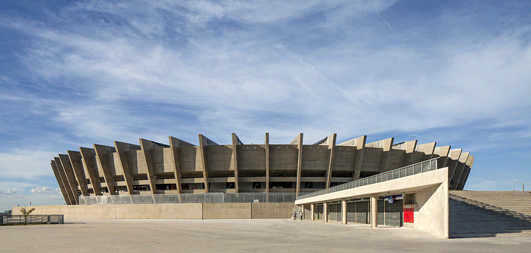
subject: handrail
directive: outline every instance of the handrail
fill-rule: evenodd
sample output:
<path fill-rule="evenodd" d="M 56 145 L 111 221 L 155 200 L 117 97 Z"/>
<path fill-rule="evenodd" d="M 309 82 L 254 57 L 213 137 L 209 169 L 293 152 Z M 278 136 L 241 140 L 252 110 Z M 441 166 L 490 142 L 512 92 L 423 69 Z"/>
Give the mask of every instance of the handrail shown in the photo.
<path fill-rule="evenodd" d="M 388 181 L 394 179 L 417 174 L 437 169 L 437 162 L 438 158 L 434 158 L 427 160 L 385 172 L 380 173 L 375 175 L 359 179 L 346 183 L 329 188 L 313 192 L 298 196 L 297 200 L 311 197 L 323 194 L 335 192 L 367 185 L 372 184 Z"/>

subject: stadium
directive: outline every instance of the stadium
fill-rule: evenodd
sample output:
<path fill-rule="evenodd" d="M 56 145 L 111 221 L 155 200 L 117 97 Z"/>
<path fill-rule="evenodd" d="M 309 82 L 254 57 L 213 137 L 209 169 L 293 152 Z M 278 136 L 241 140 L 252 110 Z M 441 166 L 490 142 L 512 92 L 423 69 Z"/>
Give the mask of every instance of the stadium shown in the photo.
<path fill-rule="evenodd" d="M 115 141 L 113 146 L 94 144 L 92 148 L 80 147 L 78 151 L 68 151 L 51 160 L 51 165 L 66 205 L 39 206 L 34 214 L 40 215 L 61 214 L 65 220 L 167 219 L 208 220 L 231 219 L 282 219 L 291 218 L 305 222 L 349 224 L 365 225 L 371 227 L 407 227 L 426 232 L 442 238 L 481 236 L 493 236 L 499 233 L 527 231 L 531 229 L 528 192 L 491 192 L 463 191 L 475 159 L 469 152 L 447 146 L 438 146 L 434 143 L 419 143 L 415 140 L 397 143 L 391 138 L 370 142 L 363 136 L 337 143 L 337 135 L 333 134 L 310 144 L 304 144 L 302 132 L 289 144 L 271 144 L 267 132 L 263 144 L 246 144 L 233 132 L 231 144 L 219 144 L 200 134 L 196 145 L 170 136 L 168 144 L 141 139 L 137 145 Z M 13 214 L 21 213 L 14 207 Z"/>
<path fill-rule="evenodd" d="M 244 144 L 233 132 L 231 144 L 218 144 L 203 135 L 199 135 L 198 146 L 170 136 L 168 145 L 143 139 L 139 139 L 139 144 L 132 144 L 115 141 L 113 146 L 94 144 L 92 148 L 79 147 L 79 151 L 68 151 L 64 154 L 60 154 L 51 161 L 51 165 L 66 204 L 71 205 L 95 203 L 168 203 L 191 202 L 247 202 L 251 201 L 270 202 L 293 202 L 297 196 L 324 189 L 438 157 L 438 167 L 449 167 L 449 190 L 462 190 L 465 184 L 474 160 L 472 155 L 459 149 L 453 149 L 449 146 L 438 146 L 434 143 L 419 144 L 414 140 L 394 144 L 393 138 L 367 143 L 367 136 L 363 136 L 340 143 L 336 143 L 336 134 L 331 135 L 310 145 L 303 144 L 302 132 L 290 144 L 269 144 L 269 133 L 265 134 L 264 144 Z"/>

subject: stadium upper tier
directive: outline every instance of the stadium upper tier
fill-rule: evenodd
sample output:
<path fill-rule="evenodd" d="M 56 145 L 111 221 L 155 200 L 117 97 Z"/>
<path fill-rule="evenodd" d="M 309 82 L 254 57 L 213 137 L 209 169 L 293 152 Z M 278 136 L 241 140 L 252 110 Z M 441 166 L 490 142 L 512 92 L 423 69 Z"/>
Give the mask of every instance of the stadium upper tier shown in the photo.
<path fill-rule="evenodd" d="M 232 134 L 232 145 L 220 145 L 199 134 L 199 146 L 169 136 L 169 145 L 141 139 L 139 145 L 114 141 L 114 146 L 109 146 L 94 144 L 92 148 L 80 147 L 79 151 L 69 151 L 65 154 L 60 154 L 50 162 L 66 204 L 77 204 L 80 196 L 105 195 L 162 194 L 221 192 L 227 193 L 254 192 L 258 193 L 287 192 L 298 194 L 322 189 L 429 159 L 440 156 L 438 167 L 450 167 L 450 189 L 463 189 L 474 160 L 472 155 L 459 149 L 452 149 L 448 146 L 436 147 L 436 143 L 417 144 L 416 140 L 394 144 L 392 138 L 366 143 L 366 135 L 336 144 L 336 133 L 311 145 L 304 145 L 302 132 L 290 144 L 269 144 L 269 133 L 265 133 L 265 144 L 244 144 L 236 134 Z"/>

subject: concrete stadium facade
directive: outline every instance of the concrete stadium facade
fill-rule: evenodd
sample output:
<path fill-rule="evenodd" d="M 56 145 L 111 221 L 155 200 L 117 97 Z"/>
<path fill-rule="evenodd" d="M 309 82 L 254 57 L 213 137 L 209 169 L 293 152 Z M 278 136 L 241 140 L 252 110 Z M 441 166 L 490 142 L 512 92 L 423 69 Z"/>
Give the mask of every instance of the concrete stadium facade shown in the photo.
<path fill-rule="evenodd" d="M 202 134 L 197 145 L 169 136 L 169 145 L 141 139 L 137 145 L 115 141 L 113 146 L 94 144 L 92 148 L 79 147 L 79 151 L 69 151 L 65 154 L 60 154 L 51 161 L 51 166 L 65 201 L 69 205 L 79 204 L 80 196 L 149 195 L 217 193 L 291 193 L 297 195 L 329 188 L 333 186 L 437 157 L 441 167 L 448 167 L 449 189 L 462 190 L 465 184 L 474 160 L 472 155 L 459 149 L 453 149 L 449 146 L 436 146 L 436 143 L 417 144 L 415 140 L 395 144 L 393 138 L 367 143 L 367 136 L 363 136 L 340 143 L 336 143 L 336 133 L 310 145 L 304 145 L 302 132 L 290 144 L 269 144 L 269 133 L 265 133 L 265 144 L 244 144 L 233 132 L 231 145 L 219 145 Z"/>

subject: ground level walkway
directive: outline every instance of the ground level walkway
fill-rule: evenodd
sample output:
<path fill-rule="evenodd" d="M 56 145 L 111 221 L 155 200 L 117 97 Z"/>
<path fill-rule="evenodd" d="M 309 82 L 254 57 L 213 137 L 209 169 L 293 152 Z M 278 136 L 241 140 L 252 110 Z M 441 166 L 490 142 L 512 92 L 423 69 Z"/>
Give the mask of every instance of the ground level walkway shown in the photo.
<path fill-rule="evenodd" d="M 528 252 L 531 247 L 531 236 L 527 234 L 506 234 L 497 237 L 457 239 L 453 240 L 437 239 L 426 233 L 407 228 L 371 229 L 366 225 L 350 225 L 328 224 L 316 222 L 285 220 L 270 220 L 96 220 L 62 225 L 0 226 L 0 252 L 196 252 L 306 252 L 464 252 Z"/>

